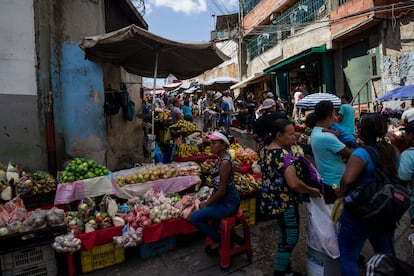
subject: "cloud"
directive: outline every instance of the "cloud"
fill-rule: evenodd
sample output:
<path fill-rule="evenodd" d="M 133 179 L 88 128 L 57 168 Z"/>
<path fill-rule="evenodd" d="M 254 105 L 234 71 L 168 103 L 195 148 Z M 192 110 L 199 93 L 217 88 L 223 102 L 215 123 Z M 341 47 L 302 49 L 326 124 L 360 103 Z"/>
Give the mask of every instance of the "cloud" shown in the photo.
<path fill-rule="evenodd" d="M 206 1 L 208 0 L 151 0 L 146 3 L 146 8 L 150 10 L 153 10 L 152 5 L 156 7 L 164 7 L 172 9 L 175 12 L 182 12 L 186 14 L 194 14 L 201 13 L 207 11 L 207 6 Z"/>

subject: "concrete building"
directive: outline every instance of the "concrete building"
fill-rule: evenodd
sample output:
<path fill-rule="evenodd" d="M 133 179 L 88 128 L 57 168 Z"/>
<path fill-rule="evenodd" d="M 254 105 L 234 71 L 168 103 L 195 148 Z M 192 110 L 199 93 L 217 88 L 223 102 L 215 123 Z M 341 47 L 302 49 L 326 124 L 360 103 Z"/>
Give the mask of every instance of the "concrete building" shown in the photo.
<path fill-rule="evenodd" d="M 126 85 L 132 100 L 136 103 L 136 113 L 140 112 L 140 99 L 141 77 L 127 73 L 121 67 L 108 64 L 98 64 L 84 59 L 84 53 L 78 45 L 83 37 L 101 34 L 122 28 L 131 24 L 147 29 L 147 24 L 129 0 L 107 0 L 91 1 L 75 0 L 69 1 L 47 0 L 18 1 L 6 0 L 0 2 L 0 36 L 2 37 L 0 45 L 0 122 L 2 131 L 0 135 L 0 162 L 14 161 L 25 169 L 48 170 L 53 173 L 63 169 L 66 161 L 74 157 L 83 157 L 95 160 L 106 165 L 112 170 L 131 165 L 135 162 L 142 160 L 143 152 L 142 147 L 143 141 L 142 122 L 139 118 L 129 121 L 123 120 L 122 111 L 112 116 L 105 115 L 103 108 L 105 89 L 110 86 L 118 91 L 122 84 Z"/>
<path fill-rule="evenodd" d="M 268 90 L 275 92 L 278 96 L 290 102 L 295 88 L 300 88 L 306 93 L 318 91 L 332 93 L 338 95 L 348 94 L 354 97 L 354 103 L 367 104 L 363 108 L 372 108 L 371 104 L 376 97 L 400 85 L 414 83 L 413 73 L 414 37 L 414 23 L 413 2 L 362 0 L 343 0 L 339 1 L 307 0 L 294 1 L 280 0 L 240 0 L 241 23 L 243 32 L 243 44 L 239 51 L 246 51 L 247 59 L 242 76 L 243 81 L 234 87 L 253 93 L 258 97 Z"/>

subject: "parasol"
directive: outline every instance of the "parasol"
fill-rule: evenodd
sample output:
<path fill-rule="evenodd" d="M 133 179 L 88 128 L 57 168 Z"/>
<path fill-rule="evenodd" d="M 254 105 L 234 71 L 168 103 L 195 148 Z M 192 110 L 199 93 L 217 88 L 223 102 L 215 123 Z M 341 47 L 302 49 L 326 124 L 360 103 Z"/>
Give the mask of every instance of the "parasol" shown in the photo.
<path fill-rule="evenodd" d="M 222 91 L 230 89 L 231 86 L 239 82 L 237 79 L 229 77 L 217 77 L 217 78 L 203 82 L 200 83 L 200 87 L 205 90 L 209 90 Z"/>
<path fill-rule="evenodd" d="M 98 63 L 106 62 L 121 66 L 130 73 L 145 77 L 153 77 L 154 81 L 153 90 L 155 94 L 156 78 L 166 78 L 169 74 L 173 74 L 177 79 L 188 79 L 197 76 L 229 59 L 230 58 L 216 48 L 215 44 L 211 42 L 205 43 L 187 43 L 170 40 L 151 33 L 133 24 L 126 27 L 103 35 L 93 36 L 83 38 L 79 47 L 85 51 L 85 58 Z M 153 126 L 152 133 L 154 133 L 154 121 Z"/>
<path fill-rule="evenodd" d="M 314 109 L 317 103 L 324 100 L 328 100 L 332 102 L 333 103 L 335 108 L 339 108 L 341 104 L 341 102 L 340 98 L 333 94 L 327 93 L 315 93 L 306 96 L 299 101 L 297 102 L 296 107 L 299 109 Z"/>
<path fill-rule="evenodd" d="M 102 35 L 86 37 L 81 40 L 80 47 L 85 51 L 85 58 L 95 62 L 107 62 L 122 66 L 129 72 L 143 77 L 166 78 L 169 74 L 173 74 L 177 79 L 188 79 L 197 76 L 229 59 L 226 55 L 216 48 L 215 44 L 211 42 L 205 43 L 187 43 L 170 40 L 151 33 L 135 25 L 131 25 L 124 28 L 108 33 Z"/>
<path fill-rule="evenodd" d="M 410 85 L 404 86 L 393 89 L 387 93 L 380 97 L 376 99 L 376 100 L 380 102 L 385 101 L 404 100 L 407 100 L 414 99 L 414 83 Z"/>

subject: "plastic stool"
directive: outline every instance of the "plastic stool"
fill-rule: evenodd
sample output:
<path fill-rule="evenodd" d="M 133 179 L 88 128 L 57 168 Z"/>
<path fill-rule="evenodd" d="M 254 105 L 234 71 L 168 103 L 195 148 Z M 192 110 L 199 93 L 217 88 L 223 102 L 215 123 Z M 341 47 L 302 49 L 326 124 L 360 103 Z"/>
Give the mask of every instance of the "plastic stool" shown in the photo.
<path fill-rule="evenodd" d="M 251 262 L 253 253 L 252 251 L 250 235 L 250 229 L 248 223 L 243 215 L 243 212 L 240 208 L 235 216 L 231 217 L 222 218 L 220 222 L 221 240 L 221 244 L 219 252 L 220 258 L 220 265 L 222 269 L 226 269 L 230 267 L 230 259 L 233 255 L 238 254 L 246 253 L 248 261 Z M 243 229 L 243 237 L 240 236 L 235 232 L 234 227 L 238 225 L 242 225 Z M 208 236 L 206 239 L 206 246 L 210 246 L 213 242 Z"/>

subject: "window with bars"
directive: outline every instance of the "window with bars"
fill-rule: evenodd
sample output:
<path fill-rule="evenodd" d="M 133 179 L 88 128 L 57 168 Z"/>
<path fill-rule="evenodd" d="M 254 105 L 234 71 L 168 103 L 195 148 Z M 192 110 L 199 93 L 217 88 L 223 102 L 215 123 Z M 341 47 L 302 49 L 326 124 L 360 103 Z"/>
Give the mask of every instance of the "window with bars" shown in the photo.
<path fill-rule="evenodd" d="M 302 28 L 308 23 L 316 20 L 325 15 L 327 11 L 326 7 L 327 1 L 323 0 L 301 0 L 292 6 L 271 22 L 271 25 L 260 27 L 256 30 L 257 34 L 255 35 L 246 42 L 249 61 L 251 60 L 265 51 L 275 46 L 280 41 L 295 34 L 295 30 Z M 342 2 L 347 0 L 338 0 Z"/>

